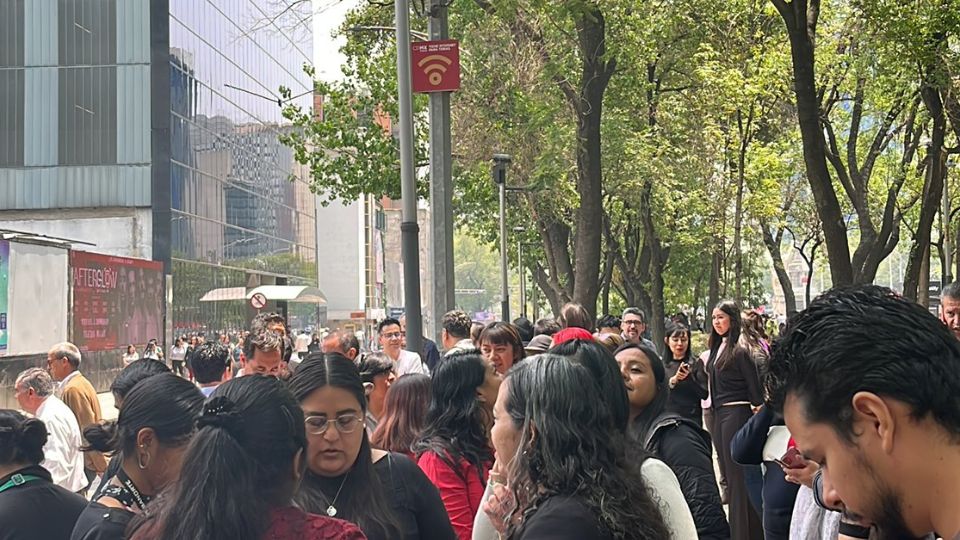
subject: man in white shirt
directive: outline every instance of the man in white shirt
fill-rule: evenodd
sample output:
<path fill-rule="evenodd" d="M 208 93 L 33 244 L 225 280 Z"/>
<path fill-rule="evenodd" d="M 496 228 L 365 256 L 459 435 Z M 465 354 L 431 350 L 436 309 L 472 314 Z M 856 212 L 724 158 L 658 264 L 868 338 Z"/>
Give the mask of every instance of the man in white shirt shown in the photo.
<path fill-rule="evenodd" d="M 44 422 L 48 432 L 48 439 L 43 448 L 44 460 L 41 465 L 50 472 L 54 483 L 72 492 L 82 492 L 88 483 L 84 470 L 84 456 L 80 449 L 82 445 L 81 433 L 76 417 L 70 408 L 54 394 L 54 383 L 48 372 L 40 368 L 30 368 L 21 373 L 15 381 L 15 395 L 22 409 Z"/>
<path fill-rule="evenodd" d="M 403 336 L 399 320 L 392 318 L 386 318 L 378 324 L 379 341 L 384 353 L 394 362 L 396 377 L 398 378 L 409 373 L 419 373 L 429 375 L 429 370 L 418 353 L 401 349 Z"/>

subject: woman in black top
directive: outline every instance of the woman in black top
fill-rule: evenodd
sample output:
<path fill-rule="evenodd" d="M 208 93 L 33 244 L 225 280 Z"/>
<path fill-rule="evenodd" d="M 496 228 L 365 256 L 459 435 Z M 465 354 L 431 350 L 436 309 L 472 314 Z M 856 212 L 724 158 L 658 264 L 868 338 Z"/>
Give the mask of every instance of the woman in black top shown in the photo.
<path fill-rule="evenodd" d="M 527 359 L 513 368 L 501 386 L 494 409 L 495 421 L 491 437 L 506 477 L 506 485 L 496 485 L 485 509 L 507 539 L 540 540 L 565 540 L 662 539 L 670 537 L 658 506 L 639 477 L 639 468 L 631 467 L 608 406 L 589 370 L 565 357 L 547 353 Z M 509 506 L 502 501 L 513 499 L 521 504 Z M 506 509 L 505 514 L 493 515 L 494 508 Z"/>
<path fill-rule="evenodd" d="M 43 447 L 49 435 L 43 422 L 34 418 L 29 419 L 17 411 L 0 409 L 0 540 L 20 540 L 34 538 L 49 540 L 65 540 L 69 538 L 75 522 L 86 505 L 85 499 L 52 483 L 50 473 L 40 465 L 44 458 Z"/>
<path fill-rule="evenodd" d="M 715 477 L 709 435 L 690 419 L 666 409 L 670 394 L 665 369 L 655 352 L 642 344 L 627 343 L 619 348 L 615 357 L 627 386 L 630 405 L 630 435 L 646 450 L 657 456 L 673 470 L 679 482 L 681 490 L 691 512 L 700 540 L 730 540 L 730 530 L 722 505 Z"/>
<path fill-rule="evenodd" d="M 731 439 L 753 415 L 753 407 L 759 407 L 763 401 L 757 366 L 752 360 L 748 351 L 739 345 L 740 329 L 740 310 L 733 301 L 723 301 L 712 312 L 712 327 L 709 342 L 710 352 L 707 364 L 713 421 L 712 432 L 720 466 L 726 479 L 729 505 L 729 518 L 732 537 L 738 540 L 763 540 L 762 524 L 758 514 L 751 504 L 745 481 L 743 466 L 735 462 L 731 455 Z"/>
<path fill-rule="evenodd" d="M 99 492 L 80 515 L 71 536 L 71 540 L 123 539 L 128 524 L 135 515 L 142 513 L 149 501 L 179 476 L 182 455 L 195 431 L 195 425 L 203 403 L 203 396 L 193 383 L 170 373 L 151 376 L 137 384 L 127 395 L 120 409 L 117 421 L 88 427 L 83 431 L 90 448 L 103 452 L 119 452 L 122 464 L 115 475 Z"/>
<path fill-rule="evenodd" d="M 707 398 L 707 377 L 702 362 L 692 357 L 690 346 L 691 333 L 688 327 L 680 323 L 672 322 L 666 328 L 665 346 L 663 352 L 663 358 L 668 379 L 669 393 L 666 409 L 692 421 L 699 426 L 703 425 L 701 401 Z"/>
<path fill-rule="evenodd" d="M 372 449 L 364 428 L 366 400 L 360 374 L 354 363 L 340 354 L 310 354 L 289 381 L 290 388 L 303 409 L 307 431 L 308 449 L 306 454 L 307 470 L 295 500 L 307 512 L 334 516 L 357 524 L 370 540 L 406 540 L 427 539 L 452 540 L 455 536 L 437 489 L 406 455 Z"/>

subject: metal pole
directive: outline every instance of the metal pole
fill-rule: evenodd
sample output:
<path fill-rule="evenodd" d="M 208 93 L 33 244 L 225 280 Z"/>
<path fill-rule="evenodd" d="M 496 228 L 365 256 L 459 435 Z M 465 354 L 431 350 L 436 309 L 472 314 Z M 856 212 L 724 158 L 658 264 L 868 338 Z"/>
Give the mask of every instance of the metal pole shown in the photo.
<path fill-rule="evenodd" d="M 941 290 L 953 281 L 952 270 L 952 244 L 950 211 L 951 213 L 948 186 L 948 178 L 945 176 L 943 188 L 941 213 L 943 225 L 942 233 L 944 258 L 944 270 L 942 278 L 942 286 Z M 949 173 L 949 168 L 945 170 Z"/>
<path fill-rule="evenodd" d="M 452 170 L 450 124 L 450 92 L 434 92 L 429 94 L 430 154 L 430 191 L 433 273 L 432 306 L 433 312 L 431 333 L 439 340 L 440 328 L 439 322 L 442 315 L 455 308 L 455 278 L 453 249 Z M 444 40 L 449 38 L 447 1 L 431 0 L 431 14 L 428 22 L 429 40 Z"/>
<path fill-rule="evenodd" d="M 422 320 L 420 290 L 419 245 L 419 227 L 417 221 L 417 203 L 416 182 L 413 158 L 413 132 L 409 16 L 408 0 L 395 0 L 399 113 L 399 131 L 401 178 L 402 217 L 401 226 L 401 247 L 404 275 L 404 296 L 406 320 L 407 350 L 419 353 L 422 351 Z"/>
<path fill-rule="evenodd" d="M 522 248 L 523 244 L 522 237 L 518 242 L 518 267 L 520 287 L 520 316 L 525 317 L 527 313 L 526 308 L 526 296 L 525 269 L 523 265 Z"/>
<path fill-rule="evenodd" d="M 502 312 L 501 316 L 503 321 L 510 322 L 510 314 L 508 280 L 507 243 L 505 212 L 505 199 L 506 189 L 505 182 L 499 183 L 499 205 L 500 239 L 501 271 L 501 282 Z"/>

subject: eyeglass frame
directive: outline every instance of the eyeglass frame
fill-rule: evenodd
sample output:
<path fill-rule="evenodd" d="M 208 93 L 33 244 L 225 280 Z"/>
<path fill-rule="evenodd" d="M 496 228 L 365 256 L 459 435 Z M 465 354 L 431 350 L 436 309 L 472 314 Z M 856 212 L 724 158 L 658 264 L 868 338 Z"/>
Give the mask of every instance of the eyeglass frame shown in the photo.
<path fill-rule="evenodd" d="M 331 423 L 335 424 L 335 428 L 339 434 L 350 434 L 356 432 L 357 427 L 365 427 L 365 418 L 362 414 L 348 413 L 331 418 L 327 418 L 323 428 L 318 431 L 314 431 L 310 429 L 311 425 L 308 421 L 313 418 L 324 418 L 326 415 L 312 415 L 304 417 L 304 422 L 305 428 L 310 435 L 323 435 L 328 431 Z M 347 431 L 339 424 L 339 419 L 348 417 L 352 417 L 358 422 L 357 426 Z"/>

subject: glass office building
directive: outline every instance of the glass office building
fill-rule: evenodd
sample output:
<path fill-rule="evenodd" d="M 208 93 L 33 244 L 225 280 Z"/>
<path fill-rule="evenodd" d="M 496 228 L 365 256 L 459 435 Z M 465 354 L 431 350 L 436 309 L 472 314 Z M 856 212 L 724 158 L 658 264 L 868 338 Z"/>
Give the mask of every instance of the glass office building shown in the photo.
<path fill-rule="evenodd" d="M 312 82 L 301 67 L 311 62 L 312 40 L 308 10 L 293 10 L 276 17 L 280 4 L 255 0 L 1 0 L 0 5 L 0 226 L 32 227 L 32 232 L 53 234 L 96 244 L 88 250 L 163 261 L 170 281 L 167 328 L 174 332 L 231 330 L 245 327 L 253 313 L 244 300 L 208 301 L 211 290 L 268 285 L 317 285 L 316 200 L 308 187 L 306 171 L 294 162 L 292 152 L 277 140 L 286 128 L 279 103 L 279 87 L 290 88 L 296 103 L 310 107 Z M 291 304 L 288 313 L 298 326 L 316 323 L 316 305 Z"/>

